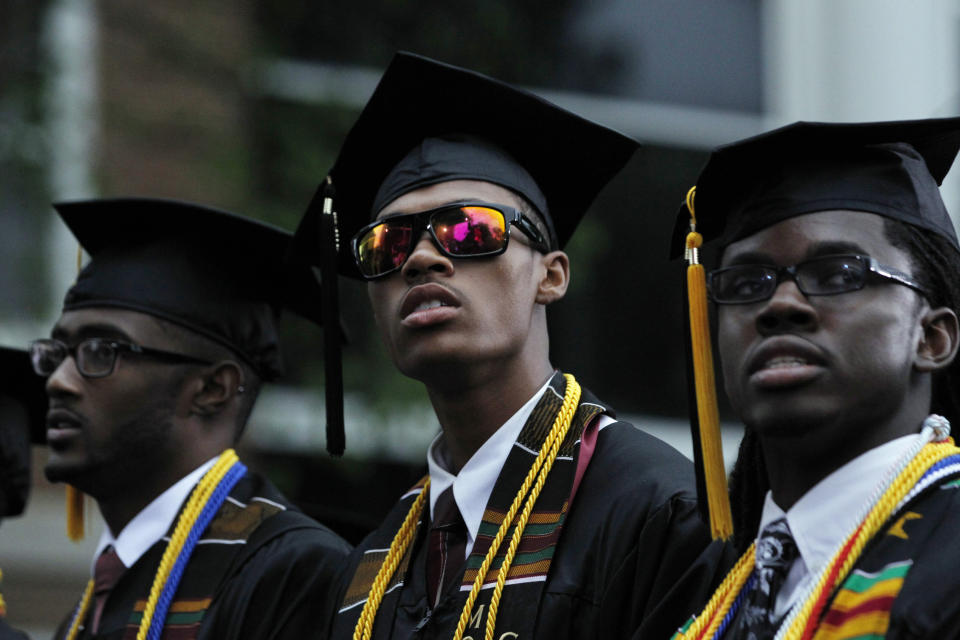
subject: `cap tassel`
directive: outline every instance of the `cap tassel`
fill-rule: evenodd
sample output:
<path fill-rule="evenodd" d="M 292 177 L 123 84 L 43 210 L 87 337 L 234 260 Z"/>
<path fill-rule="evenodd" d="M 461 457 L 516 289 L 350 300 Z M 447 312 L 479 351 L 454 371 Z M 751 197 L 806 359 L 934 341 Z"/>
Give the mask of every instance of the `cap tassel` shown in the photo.
<path fill-rule="evenodd" d="M 728 539 L 733 533 L 732 516 L 727 486 L 720 434 L 719 419 L 707 306 L 707 296 L 705 270 L 699 262 L 699 249 L 702 243 L 702 236 L 696 232 L 696 222 L 694 204 L 695 186 L 688 192 L 686 202 L 691 216 L 690 233 L 686 236 L 687 283 L 690 335 L 694 376 L 699 439 L 707 501 L 709 509 L 711 534 L 714 539 Z"/>
<path fill-rule="evenodd" d="M 322 203 L 319 225 L 321 262 L 321 285 L 323 310 L 326 419 L 326 431 L 327 451 L 334 456 L 342 456 L 345 446 L 341 346 L 342 340 L 339 317 L 338 286 L 338 258 L 340 245 L 339 230 L 333 202 L 336 190 L 329 175 L 320 187 L 319 195 Z"/>
<path fill-rule="evenodd" d="M 78 542 L 83 540 L 85 535 L 84 508 L 84 494 L 79 490 L 73 486 L 68 484 L 66 487 L 66 532 L 68 537 L 71 541 Z"/>
<path fill-rule="evenodd" d="M 83 540 L 85 536 L 84 494 L 74 486 L 66 484 L 66 532 L 68 539 L 74 542 L 78 542 Z M 78 245 L 77 258 L 77 269 L 78 275 L 82 269 L 83 251 L 82 246 Z"/>

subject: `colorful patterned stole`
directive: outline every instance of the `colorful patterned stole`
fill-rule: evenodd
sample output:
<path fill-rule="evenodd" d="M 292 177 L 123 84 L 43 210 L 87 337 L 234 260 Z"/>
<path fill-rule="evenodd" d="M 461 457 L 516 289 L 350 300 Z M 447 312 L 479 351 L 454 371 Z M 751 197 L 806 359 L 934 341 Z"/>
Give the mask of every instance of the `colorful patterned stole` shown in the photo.
<path fill-rule="evenodd" d="M 854 567 L 881 538 L 881 531 L 894 532 L 912 512 L 903 510 L 927 491 L 960 474 L 960 451 L 946 435 L 950 428 L 931 434 L 929 443 L 908 455 L 889 471 L 868 511 L 834 556 L 786 617 L 775 636 L 775 640 L 826 640 L 883 638 L 890 623 L 890 611 L 912 565 L 912 559 L 908 558 L 888 563 L 873 572 Z M 720 640 L 725 636 L 750 590 L 755 586 L 753 545 L 725 578 L 702 613 L 693 618 L 674 635 L 674 640 Z"/>
<path fill-rule="evenodd" d="M 522 638 L 530 638 L 536 621 L 536 612 L 568 511 L 576 471 L 580 436 L 594 417 L 609 410 L 584 389 L 569 430 L 527 523 L 515 555 L 505 578 L 505 587 L 496 622 L 497 635 L 516 633 Z M 461 582 L 443 595 L 436 611 L 460 612 L 497 531 L 540 449 L 562 404 L 565 384 L 561 374 L 557 372 L 522 429 L 493 488 Z M 344 597 L 336 627 L 351 626 L 356 621 L 403 516 L 422 491 L 428 478 L 424 478 L 405 494 L 385 522 L 366 542 L 367 550 L 361 558 Z M 415 542 L 407 551 L 387 587 L 374 627 L 374 637 L 387 637 L 398 605 L 409 609 L 412 602 L 426 601 L 424 580 L 426 512 L 418 524 Z M 486 574 L 483 587 L 475 604 L 465 637 L 482 637 L 490 600 L 508 546 L 503 543 Z M 519 517 L 514 517 L 505 539 L 510 539 Z"/>

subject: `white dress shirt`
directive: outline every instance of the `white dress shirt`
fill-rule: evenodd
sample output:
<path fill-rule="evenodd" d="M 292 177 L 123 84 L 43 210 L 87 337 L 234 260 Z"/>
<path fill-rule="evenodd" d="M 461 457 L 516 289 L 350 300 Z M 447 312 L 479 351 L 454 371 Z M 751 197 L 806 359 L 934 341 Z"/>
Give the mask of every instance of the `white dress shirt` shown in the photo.
<path fill-rule="evenodd" d="M 457 475 L 453 475 L 445 468 L 435 452 L 443 437 L 442 431 L 428 447 L 427 460 L 431 481 L 430 494 L 430 513 L 434 512 L 438 496 L 449 487 L 453 486 L 454 499 L 467 528 L 468 536 L 465 548 L 465 556 L 469 556 L 477 536 L 485 509 L 493 489 L 507 458 L 526 422 L 532 413 L 543 393 L 557 393 L 549 385 L 549 379 L 529 400 L 496 431 L 488 439 L 470 458 Z M 615 421 L 605 414 L 600 416 L 599 429 Z"/>
<path fill-rule="evenodd" d="M 775 614 L 781 616 L 790 608 L 825 566 L 840 545 L 857 524 L 856 520 L 887 471 L 920 437 L 915 434 L 895 439 L 860 455 L 833 472 L 805 493 L 786 513 L 775 503 L 771 492 L 767 492 L 759 530 L 777 519 L 785 517 L 800 554 L 790 569 L 776 599 Z"/>
<path fill-rule="evenodd" d="M 102 552 L 108 545 L 112 545 L 123 564 L 129 568 L 160 539 L 166 535 L 191 491 L 203 476 L 215 463 L 216 458 L 212 458 L 168 488 L 130 520 L 118 535 L 114 536 L 109 527 L 105 526 L 95 551 L 91 568 L 91 576 L 96 562 Z"/>

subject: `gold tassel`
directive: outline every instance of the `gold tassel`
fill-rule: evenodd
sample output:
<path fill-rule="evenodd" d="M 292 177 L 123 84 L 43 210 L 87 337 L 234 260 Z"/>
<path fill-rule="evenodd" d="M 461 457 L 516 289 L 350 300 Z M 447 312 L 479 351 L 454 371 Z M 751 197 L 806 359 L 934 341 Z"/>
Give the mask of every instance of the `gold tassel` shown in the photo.
<path fill-rule="evenodd" d="M 68 538 L 72 541 L 77 542 L 82 541 L 85 535 L 84 524 L 84 494 L 73 486 L 68 484 L 66 487 L 66 531 Z"/>
<path fill-rule="evenodd" d="M 734 533 L 721 442 L 717 400 L 707 306 L 706 278 L 703 265 L 699 263 L 698 251 L 702 243 L 702 236 L 697 231 L 694 204 L 695 186 L 687 194 L 687 207 L 691 215 L 691 230 L 686 239 L 687 279 L 691 341 L 702 461 L 710 518 L 711 535 L 715 539 L 727 539 Z"/>

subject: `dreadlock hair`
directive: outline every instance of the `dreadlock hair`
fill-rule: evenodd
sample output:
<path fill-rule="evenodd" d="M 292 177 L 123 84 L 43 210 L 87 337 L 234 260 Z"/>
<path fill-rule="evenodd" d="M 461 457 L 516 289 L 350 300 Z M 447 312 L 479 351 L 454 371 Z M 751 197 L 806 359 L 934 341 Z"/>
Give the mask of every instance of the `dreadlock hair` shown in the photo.
<path fill-rule="evenodd" d="M 938 234 L 891 219 L 884 218 L 884 233 L 891 244 L 908 254 L 913 268 L 913 276 L 928 293 L 928 301 L 932 308 L 948 307 L 960 316 L 960 252 L 947 240 Z M 953 424 L 960 425 L 960 358 L 956 358 L 948 367 L 934 374 L 931 402 L 931 412 L 944 416 Z"/>
<path fill-rule="evenodd" d="M 884 234 L 890 243 L 907 254 L 911 260 L 913 276 L 929 294 L 929 303 L 933 308 L 949 307 L 960 315 L 960 252 L 947 240 L 938 234 L 889 218 L 884 218 Z M 741 555 L 752 542 L 759 527 L 765 497 L 769 487 L 765 463 L 759 440 L 754 432 L 747 430 L 739 448 L 737 460 L 730 476 L 730 493 L 734 524 L 734 546 Z M 934 374 L 931 402 L 931 412 L 943 415 L 953 424 L 960 424 L 960 358 L 956 358 L 948 367 Z"/>

